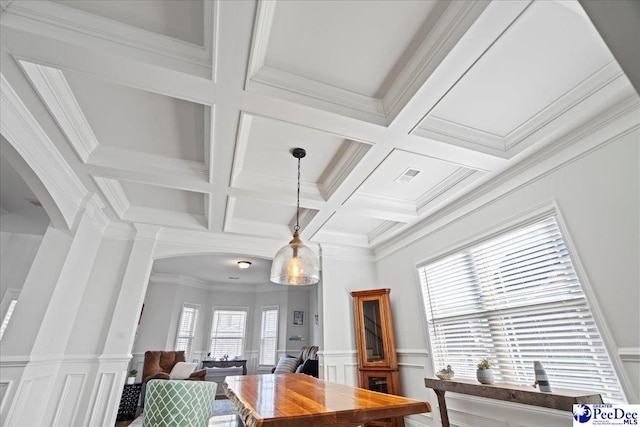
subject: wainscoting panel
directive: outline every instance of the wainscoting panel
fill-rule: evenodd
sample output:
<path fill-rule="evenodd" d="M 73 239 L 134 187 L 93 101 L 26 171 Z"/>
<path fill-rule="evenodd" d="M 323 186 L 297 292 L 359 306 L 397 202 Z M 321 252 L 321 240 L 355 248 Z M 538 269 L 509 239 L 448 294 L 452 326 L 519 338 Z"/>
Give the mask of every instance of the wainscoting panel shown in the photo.
<path fill-rule="evenodd" d="M 91 420 L 89 424 L 93 426 L 103 425 L 103 421 L 106 417 L 110 402 L 110 396 L 113 394 L 117 377 L 113 371 L 108 373 L 104 372 L 100 376 L 100 380 L 98 383 L 98 390 L 94 402 L 93 409 L 91 412 Z M 119 396 L 123 394 L 120 392 Z"/>
<path fill-rule="evenodd" d="M 0 420 L 7 420 L 10 409 L 14 401 L 17 389 L 24 372 L 26 365 L 28 361 L 27 358 L 22 358 L 10 360 L 3 358 L 0 361 Z"/>
<path fill-rule="evenodd" d="M 47 375 L 21 381 L 15 396 L 16 405 L 11 408 L 5 425 L 30 426 L 34 426 L 43 425 L 42 421 L 45 405 L 29 405 L 28 402 L 46 401 L 50 396 L 50 391 L 52 379 L 52 375 Z"/>
<path fill-rule="evenodd" d="M 67 374 L 53 422 L 53 426 L 71 426 L 76 416 L 81 398 L 86 375 L 82 373 L 78 373 L 76 374 Z"/>

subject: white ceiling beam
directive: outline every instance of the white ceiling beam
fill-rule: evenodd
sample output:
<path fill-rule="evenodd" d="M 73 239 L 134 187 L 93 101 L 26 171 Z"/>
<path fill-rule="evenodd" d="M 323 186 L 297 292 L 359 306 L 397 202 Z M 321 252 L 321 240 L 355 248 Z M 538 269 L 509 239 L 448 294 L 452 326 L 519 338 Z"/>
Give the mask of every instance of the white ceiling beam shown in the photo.
<path fill-rule="evenodd" d="M 3 27 L 3 39 L 7 46 L 10 53 L 16 58 L 61 69 L 65 71 L 75 71 L 84 73 L 116 83 L 151 92 L 205 105 L 213 105 L 215 101 L 215 86 L 212 80 L 187 74 L 177 71 L 119 56 L 105 54 L 103 51 L 48 38 L 9 27 Z"/>
<path fill-rule="evenodd" d="M 219 1 L 218 13 L 217 54 L 216 79 L 217 83 L 216 102 L 211 130 L 213 144 L 211 148 L 211 179 L 213 186 L 210 204 L 209 221 L 210 229 L 215 232 L 223 232 L 228 188 L 230 183 L 232 167 L 242 105 L 242 94 L 248 62 L 253 22 L 256 6 L 256 2 L 233 2 Z"/>

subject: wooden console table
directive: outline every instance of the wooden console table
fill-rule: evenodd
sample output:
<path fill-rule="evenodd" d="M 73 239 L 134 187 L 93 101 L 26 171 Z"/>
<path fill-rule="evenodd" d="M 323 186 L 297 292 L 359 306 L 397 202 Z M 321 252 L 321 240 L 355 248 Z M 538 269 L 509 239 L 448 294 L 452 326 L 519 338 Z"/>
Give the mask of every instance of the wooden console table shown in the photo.
<path fill-rule="evenodd" d="M 472 380 L 443 380 L 432 378 L 425 378 L 425 386 L 434 390 L 437 395 L 442 423 L 442 427 L 450 427 L 447 411 L 445 397 L 445 391 L 457 393 L 536 406 L 568 411 L 573 411 L 573 404 L 599 404 L 603 403 L 601 396 L 595 393 L 565 390 L 556 390 L 550 393 L 541 392 L 534 388 L 530 387 L 508 384 L 499 384 L 485 385 Z"/>
<path fill-rule="evenodd" d="M 241 367 L 243 371 L 243 375 L 247 374 L 247 359 L 231 359 L 227 360 L 215 360 L 217 361 L 209 360 L 202 360 L 203 367 L 208 368 L 214 367 L 218 368 Z"/>

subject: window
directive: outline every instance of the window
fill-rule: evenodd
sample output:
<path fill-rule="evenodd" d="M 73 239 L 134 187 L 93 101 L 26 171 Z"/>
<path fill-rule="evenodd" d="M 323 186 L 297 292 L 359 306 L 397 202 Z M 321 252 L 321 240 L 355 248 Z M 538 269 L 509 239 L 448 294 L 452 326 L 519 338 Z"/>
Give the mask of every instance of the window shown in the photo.
<path fill-rule="evenodd" d="M 182 308 L 175 348 L 175 350 L 184 350 L 186 360 L 191 360 L 192 348 L 195 334 L 198 312 L 199 311 L 198 306 L 186 304 Z"/>
<path fill-rule="evenodd" d="M 14 299 L 10 301 L 7 311 L 6 315 L 5 315 L 1 325 L 0 326 L 0 340 L 2 339 L 3 335 L 12 315 L 14 309 L 18 299 Z"/>
<path fill-rule="evenodd" d="M 278 307 L 273 308 L 262 308 L 262 315 L 260 343 L 259 365 L 275 365 L 276 361 L 276 352 L 278 328 Z"/>
<path fill-rule="evenodd" d="M 210 352 L 210 357 L 219 358 L 227 354 L 230 358 L 244 354 L 243 353 L 247 314 L 247 310 L 214 310 L 212 326 Z"/>
<path fill-rule="evenodd" d="M 483 358 L 490 358 L 497 381 L 532 385 L 534 381 L 533 361 L 540 361 L 545 368 L 552 388 L 581 390 L 599 392 L 607 401 L 623 403 L 625 399 L 605 346 L 596 325 L 555 218 L 551 217 L 505 234 L 419 268 L 419 272 L 435 370 L 450 364 L 458 377 L 475 379 L 476 364 Z"/>

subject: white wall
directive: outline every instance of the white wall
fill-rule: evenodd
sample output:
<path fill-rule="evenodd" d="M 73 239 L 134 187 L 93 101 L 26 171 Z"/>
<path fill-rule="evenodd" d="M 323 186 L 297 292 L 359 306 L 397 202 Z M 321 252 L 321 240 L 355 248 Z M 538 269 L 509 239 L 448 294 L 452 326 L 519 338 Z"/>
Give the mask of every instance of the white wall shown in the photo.
<path fill-rule="evenodd" d="M 580 278 L 594 309 L 600 308 L 603 316 L 599 325 L 602 334 L 609 334 L 611 341 L 610 356 L 622 366 L 621 377 L 630 402 L 638 403 L 640 392 L 640 373 L 637 355 L 640 351 L 640 320 L 638 308 L 640 297 L 639 251 L 640 245 L 639 219 L 640 131 L 636 131 L 587 152 L 582 157 L 559 164 L 552 172 L 542 174 L 536 179 L 486 203 L 462 216 L 455 212 L 443 221 L 444 225 L 378 261 L 377 268 L 379 282 L 390 288 L 398 348 L 423 349 L 424 374 L 433 376 L 434 368 L 429 357 L 416 265 L 440 255 L 476 238 L 480 232 L 498 227 L 535 208 L 555 201 L 568 229 L 567 243 L 573 242 L 574 261 L 583 264 L 584 273 Z M 566 413 L 468 398 L 454 395 L 448 398 L 452 425 L 493 425 L 563 426 L 571 422 Z M 434 394 L 421 386 L 422 375 L 402 375 L 403 389 L 408 396 L 429 400 L 437 415 L 437 402 Z M 424 417 L 416 422 L 428 425 L 440 425 L 437 421 Z"/>
<path fill-rule="evenodd" d="M 8 232 L 0 232 L 0 266 L 0 298 L 8 288 L 21 289 L 40 245 L 43 236 L 39 235 L 12 233 Z"/>
<path fill-rule="evenodd" d="M 350 292 L 356 290 L 369 289 L 390 286 L 377 280 L 375 266 L 371 254 L 367 251 L 352 251 L 328 245 L 322 245 L 322 311 L 320 315 L 323 331 L 323 343 L 320 349 L 320 374 L 325 380 L 352 385 L 358 384 L 354 328 L 353 301 Z"/>

